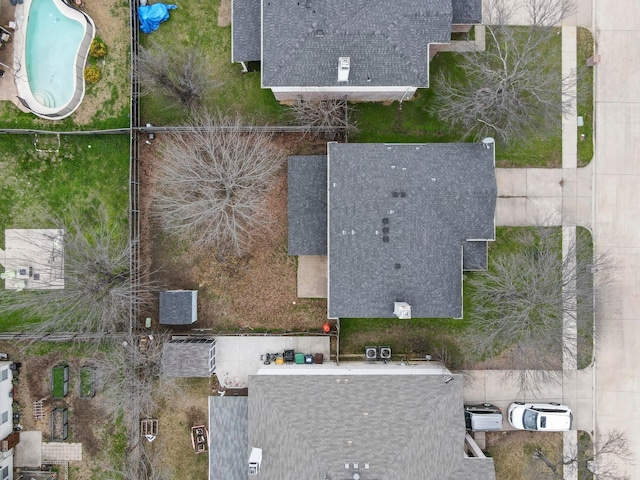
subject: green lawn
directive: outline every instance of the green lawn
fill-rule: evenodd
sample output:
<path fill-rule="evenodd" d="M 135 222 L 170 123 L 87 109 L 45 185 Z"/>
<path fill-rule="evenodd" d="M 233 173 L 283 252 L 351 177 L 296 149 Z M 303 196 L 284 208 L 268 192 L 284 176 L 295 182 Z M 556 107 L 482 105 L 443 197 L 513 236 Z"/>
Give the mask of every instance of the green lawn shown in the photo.
<path fill-rule="evenodd" d="M 56 226 L 51 223 L 52 216 L 65 218 L 68 211 L 80 212 L 87 223 L 95 221 L 97 209 L 106 211 L 117 235 L 128 238 L 128 215 L 129 139 L 127 135 L 109 135 L 81 137 L 61 136 L 59 146 L 57 136 L 39 136 L 37 140 L 37 148 L 48 152 L 38 152 L 34 143 L 37 139 L 34 135 L 6 135 L 0 135 L 0 248 L 4 248 L 4 230 L 11 228 L 50 228 Z M 26 323 L 38 323 L 38 318 L 26 318 L 23 314 L 14 313 L 0 317 L 0 331 L 23 330 Z"/>
<path fill-rule="evenodd" d="M 589 163 L 593 157 L 593 90 L 593 67 L 585 67 L 586 60 L 594 54 L 594 42 L 593 37 L 590 31 L 582 26 L 577 29 L 577 64 L 579 73 L 578 84 L 581 93 L 578 97 L 577 110 L 577 114 L 583 117 L 584 121 L 584 125 L 578 128 L 578 158 L 579 166 L 583 166 Z M 581 135 L 584 135 L 584 140 L 581 139 Z"/>
<path fill-rule="evenodd" d="M 9 228 L 50 228 L 49 219 L 51 215 L 64 216 L 66 211 L 72 208 L 81 211 L 89 222 L 97 208 L 106 208 L 111 222 L 118 226 L 118 230 L 125 236 L 128 231 L 128 183 L 129 139 L 127 135 L 109 135 L 81 137 L 61 136 L 59 145 L 55 136 L 13 135 L 0 135 L 0 231 Z M 38 153 L 37 148 L 50 151 Z M 0 244 L 4 246 L 3 235 Z"/>
<path fill-rule="evenodd" d="M 474 359 L 465 354 L 465 346 L 471 334 L 469 321 L 464 319 L 420 319 L 402 320 L 395 318 L 373 319 L 340 319 L 340 355 L 364 355 L 365 347 L 369 345 L 390 346 L 395 356 L 421 357 L 428 353 L 437 359 L 441 359 L 452 369 L 468 368 Z M 494 255 L 520 249 L 521 245 L 515 241 L 521 228 L 511 227 L 497 227 L 496 232 L 496 242 L 489 242 L 489 259 Z M 465 313 L 473 307 L 473 293 L 468 281 L 463 283 L 463 300 Z M 474 273 L 470 272 L 464 274 L 466 278 Z"/>
<path fill-rule="evenodd" d="M 171 19 L 162 25 L 158 31 L 141 37 L 142 46 L 150 46 L 154 41 L 171 49 L 204 49 L 208 59 L 208 70 L 212 78 L 224 84 L 213 91 L 206 105 L 209 110 L 241 114 L 246 122 L 275 124 L 287 121 L 285 108 L 277 103 L 270 91 L 260 88 L 260 72 L 255 72 L 244 74 L 240 73 L 240 66 L 231 63 L 231 28 L 217 26 L 217 11 L 220 1 L 194 0 L 189 7 L 171 11 Z M 351 135 L 349 140 L 353 142 L 404 142 L 408 143 L 468 141 L 429 114 L 426 110 L 433 96 L 431 89 L 420 89 L 413 99 L 401 103 L 357 103 L 352 105 L 352 116 L 359 128 L 359 132 Z M 559 128 L 556 136 L 531 136 L 529 143 L 509 146 L 498 145 L 496 153 L 499 166 L 520 166 L 543 167 L 559 166 L 561 162 L 561 133 Z M 158 125 L 172 125 L 184 123 L 189 116 L 183 109 L 167 105 L 166 99 L 159 95 L 143 97 L 141 107 L 143 122 Z M 431 61 L 430 68 L 431 79 L 445 68 L 456 73 L 456 65 L 463 60 L 462 54 L 440 53 Z M 559 70 L 561 41 L 559 36 L 549 44 L 549 54 L 557 56 Z M 197 25 L 197 28 L 185 28 L 185 25 Z M 216 13 L 202 16 L 203 11 Z"/>
<path fill-rule="evenodd" d="M 578 303 L 577 310 L 577 364 L 579 369 L 586 368 L 591 365 L 593 359 L 594 335 L 594 314 L 593 295 L 587 295 L 585 301 L 589 303 L 585 305 Z M 590 231 L 583 227 L 577 227 L 576 236 L 576 250 L 580 255 L 587 255 L 589 265 L 593 262 L 593 239 Z M 592 292 L 593 287 L 594 277 L 590 272 L 577 272 L 578 288 L 585 288 Z"/>
<path fill-rule="evenodd" d="M 214 81 L 223 83 L 212 92 L 205 105 L 210 111 L 233 115 L 239 114 L 245 119 L 245 123 L 264 124 L 282 124 L 285 108 L 277 103 L 270 90 L 260 89 L 260 72 L 242 74 L 240 64 L 231 64 L 231 27 L 218 27 L 217 22 L 217 11 L 221 0 L 194 0 L 170 12 L 172 17 L 156 31 L 149 35 L 141 34 L 141 44 L 146 47 L 154 42 L 179 51 L 190 49 L 200 49 L 207 57 L 208 71 Z M 174 125 L 184 123 L 189 117 L 182 108 L 168 106 L 164 98 L 159 95 L 142 97 L 141 108 L 143 122 L 158 125 Z"/>
<path fill-rule="evenodd" d="M 401 104 L 394 102 L 389 104 L 375 103 L 361 103 L 353 105 L 352 117 L 356 122 L 359 129 L 358 133 L 350 135 L 350 142 L 393 142 L 408 143 L 472 141 L 474 139 L 465 138 L 429 113 L 428 108 L 433 99 L 433 89 L 419 89 L 412 99 Z M 555 135 L 532 135 L 527 143 L 518 142 L 512 145 L 497 144 L 496 153 L 497 167 L 559 167 L 561 163 L 561 131 L 559 127 Z M 459 72 L 458 66 L 464 59 L 463 55 L 452 53 L 438 53 L 430 64 L 430 74 L 431 80 L 442 71 Z M 558 71 L 561 67 L 560 62 L 561 40 L 558 35 L 549 46 L 550 53 L 558 57 Z"/>

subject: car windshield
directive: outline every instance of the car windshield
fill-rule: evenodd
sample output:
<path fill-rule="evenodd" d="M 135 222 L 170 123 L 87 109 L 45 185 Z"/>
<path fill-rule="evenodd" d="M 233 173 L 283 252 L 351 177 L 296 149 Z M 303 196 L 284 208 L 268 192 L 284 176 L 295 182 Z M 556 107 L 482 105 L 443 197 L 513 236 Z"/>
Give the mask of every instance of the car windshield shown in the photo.
<path fill-rule="evenodd" d="M 523 416 L 523 424 L 525 429 L 533 430 L 537 430 L 537 421 L 538 413 L 530 409 L 526 409 Z"/>

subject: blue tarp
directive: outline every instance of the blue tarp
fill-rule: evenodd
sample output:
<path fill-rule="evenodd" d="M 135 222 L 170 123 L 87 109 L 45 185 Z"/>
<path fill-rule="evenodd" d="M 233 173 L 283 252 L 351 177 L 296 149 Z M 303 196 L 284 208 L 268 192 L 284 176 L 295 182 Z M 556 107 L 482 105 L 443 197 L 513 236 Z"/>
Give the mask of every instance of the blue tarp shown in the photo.
<path fill-rule="evenodd" d="M 143 6 L 138 7 L 138 13 L 140 24 L 140 28 L 143 33 L 150 33 L 158 29 L 159 24 L 169 19 L 169 15 L 168 10 L 177 9 L 176 5 L 157 3 L 156 4 Z"/>

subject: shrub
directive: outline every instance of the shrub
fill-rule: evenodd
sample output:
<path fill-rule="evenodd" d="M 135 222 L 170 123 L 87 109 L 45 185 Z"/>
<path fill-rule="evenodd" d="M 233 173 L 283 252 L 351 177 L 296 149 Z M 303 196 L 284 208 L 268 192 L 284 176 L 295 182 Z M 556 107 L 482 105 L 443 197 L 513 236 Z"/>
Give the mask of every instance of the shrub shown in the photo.
<path fill-rule="evenodd" d="M 87 66 L 84 71 L 84 77 L 87 82 L 91 84 L 95 84 L 100 80 L 102 73 L 100 69 L 96 66 Z"/>
<path fill-rule="evenodd" d="M 102 58 L 107 55 L 107 47 L 103 40 L 96 37 L 92 42 L 90 48 L 90 54 L 92 57 L 97 59 Z"/>

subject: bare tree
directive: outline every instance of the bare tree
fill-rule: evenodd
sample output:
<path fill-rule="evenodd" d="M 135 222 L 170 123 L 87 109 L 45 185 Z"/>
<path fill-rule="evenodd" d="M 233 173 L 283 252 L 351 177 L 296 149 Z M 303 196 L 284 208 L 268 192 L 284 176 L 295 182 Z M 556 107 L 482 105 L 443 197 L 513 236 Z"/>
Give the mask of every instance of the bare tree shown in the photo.
<path fill-rule="evenodd" d="M 141 442 L 130 452 L 122 458 L 119 458 L 120 468 L 115 468 L 110 471 L 114 479 L 123 480 L 168 480 L 176 478 L 171 469 L 165 462 L 167 451 L 166 441 L 158 439 L 152 444 L 145 442 Z"/>
<path fill-rule="evenodd" d="M 105 408 L 111 413 L 117 413 L 122 410 L 130 412 L 133 418 L 141 419 L 150 417 L 156 409 L 159 399 L 163 397 L 158 394 L 157 384 L 161 376 L 163 344 L 171 337 L 167 333 L 157 332 L 150 336 L 129 335 L 123 340 L 113 341 L 102 355 L 97 356 L 94 361 L 96 372 L 96 384 L 104 400 Z"/>
<path fill-rule="evenodd" d="M 593 327 L 594 296 L 607 280 L 606 270 L 612 266 L 605 256 L 595 257 L 590 245 L 567 242 L 562 256 L 562 234 L 559 228 L 539 227 L 533 230 L 522 229 L 513 240 L 517 247 L 491 256 L 488 271 L 472 273 L 467 279 L 474 294 L 474 304 L 466 311 L 473 328 L 474 336 L 473 347 L 480 358 L 490 358 L 497 355 L 507 355 L 512 371 L 518 371 L 521 391 L 535 390 L 541 382 L 558 380 L 561 374 L 563 358 L 576 361 L 575 337 L 563 326 L 563 322 L 579 329 Z M 593 274 L 599 270 L 598 277 Z"/>
<path fill-rule="evenodd" d="M 170 50 L 159 44 L 154 44 L 148 48 L 140 46 L 136 64 L 136 73 L 141 86 L 141 94 L 147 95 L 159 92 L 169 99 L 172 105 L 180 105 L 189 111 L 193 111 L 201 107 L 209 93 L 221 84 L 211 79 L 206 70 L 207 60 L 199 49 Z"/>
<path fill-rule="evenodd" d="M 588 480 L 624 480 L 629 478 L 620 472 L 616 465 L 617 461 L 628 462 L 633 458 L 625 434 L 616 430 L 612 430 L 603 435 L 598 441 L 594 441 L 590 434 L 585 433 L 580 435 L 578 444 L 573 446 L 569 451 L 565 451 L 564 456 L 559 463 L 549 459 L 542 450 L 536 448 L 533 452 L 534 459 L 539 460 L 546 467 L 550 477 L 558 480 L 566 477 L 567 470 L 577 472 L 577 478 Z"/>
<path fill-rule="evenodd" d="M 357 131 L 355 123 L 351 120 L 348 102 L 346 98 L 342 98 L 319 100 L 306 100 L 299 96 L 295 103 L 288 107 L 290 113 L 297 125 L 301 125 L 310 129 L 308 130 L 318 136 L 324 134 L 330 137 L 334 138 L 341 134 L 351 133 Z"/>
<path fill-rule="evenodd" d="M 460 131 L 463 138 L 471 136 L 478 138 L 495 136 L 505 143 L 526 140 L 533 133 L 550 132 L 560 127 L 562 116 L 571 112 L 575 96 L 569 95 L 568 87 L 576 84 L 576 72 L 563 77 L 559 69 L 560 55 L 549 52 L 549 43 L 560 32 L 553 28 L 574 11 L 575 7 L 571 0 L 522 0 L 518 3 L 511 0 L 491 0 L 485 4 L 486 51 L 474 51 L 464 54 L 458 71 L 444 72 L 435 77 L 433 84 L 434 99 L 430 107 L 431 112 L 454 129 Z M 516 27 L 508 25 L 518 7 L 528 11 L 530 27 Z"/>
<path fill-rule="evenodd" d="M 164 230 L 199 246 L 240 254 L 246 250 L 252 238 L 268 220 L 264 202 L 275 173 L 284 165 L 285 153 L 274 144 L 270 134 L 254 131 L 245 132 L 239 120 L 217 119 L 206 113 L 194 118 L 194 126 L 186 127 L 187 133 L 169 135 L 163 142 L 163 151 L 157 165 L 154 188 L 152 193 L 154 213 Z"/>
<path fill-rule="evenodd" d="M 78 212 L 71 212 L 67 219 L 53 218 L 50 222 L 59 227 L 51 231 L 45 230 L 37 237 L 31 236 L 28 229 L 24 234 L 23 246 L 26 251 L 50 248 L 50 253 L 39 260 L 33 256 L 29 264 L 34 272 L 39 272 L 38 289 L 18 291 L 11 289 L 0 289 L 0 314 L 18 312 L 25 316 L 42 320 L 36 327 L 30 325 L 31 329 L 44 331 L 97 332 L 109 333 L 124 330 L 128 323 L 131 303 L 146 305 L 152 301 L 156 288 L 148 275 L 143 274 L 134 287 L 131 282 L 129 241 L 110 223 L 105 208 L 99 208 L 94 219 L 90 223 Z"/>

